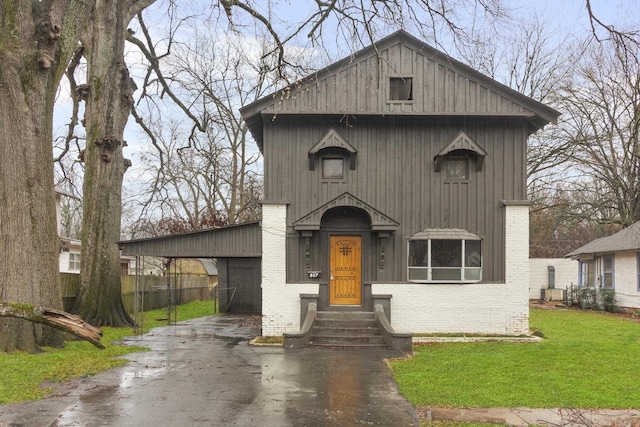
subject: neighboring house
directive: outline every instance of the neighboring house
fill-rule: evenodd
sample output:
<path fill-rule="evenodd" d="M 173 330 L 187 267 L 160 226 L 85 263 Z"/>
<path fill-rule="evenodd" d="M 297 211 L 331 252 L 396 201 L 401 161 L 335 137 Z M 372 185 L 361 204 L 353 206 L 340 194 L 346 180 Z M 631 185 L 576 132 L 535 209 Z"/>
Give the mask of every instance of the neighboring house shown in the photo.
<path fill-rule="evenodd" d="M 65 273 L 80 274 L 81 256 L 81 240 L 71 238 L 64 235 L 64 229 L 62 225 L 61 204 L 62 197 L 78 198 L 76 196 L 62 189 L 55 189 L 56 211 L 56 218 L 57 230 L 61 246 L 59 257 L 59 273 Z M 135 263 L 130 267 L 130 262 L 135 261 L 135 257 L 121 257 L 120 263 L 122 275 L 126 275 L 135 267 Z"/>
<path fill-rule="evenodd" d="M 59 255 L 59 272 L 64 273 L 71 273 L 80 274 L 80 249 L 81 245 L 79 240 L 62 237 L 60 239 L 62 245 L 62 249 Z"/>
<path fill-rule="evenodd" d="M 578 261 L 578 285 L 582 287 L 595 287 L 603 289 L 615 289 L 616 305 L 631 308 L 640 308 L 640 221 L 610 236 L 597 239 L 567 254 L 566 257 Z"/>
<path fill-rule="evenodd" d="M 80 241 L 66 236 L 62 225 L 61 204 L 62 197 L 69 197 L 76 198 L 73 194 L 61 189 L 55 189 L 56 211 L 56 220 L 58 235 L 60 239 L 61 247 L 59 258 L 59 272 L 64 273 L 71 273 L 80 274 Z"/>
<path fill-rule="evenodd" d="M 559 301 L 564 300 L 567 287 L 577 285 L 578 281 L 578 276 L 575 262 L 569 259 L 561 258 L 529 258 L 529 284 L 530 288 L 529 299 L 544 299 L 548 301 Z"/>
<path fill-rule="evenodd" d="M 320 311 L 373 311 L 374 301 L 385 301 L 394 329 L 417 333 L 492 333 L 517 335 L 528 333 L 529 267 L 528 257 L 529 209 L 526 184 L 527 137 L 559 117 L 558 112 L 506 87 L 406 33 L 400 31 L 292 85 L 242 108 L 241 112 L 264 157 L 264 200 L 262 210 L 262 335 L 277 335 L 300 328 L 304 302 L 312 298 Z"/>

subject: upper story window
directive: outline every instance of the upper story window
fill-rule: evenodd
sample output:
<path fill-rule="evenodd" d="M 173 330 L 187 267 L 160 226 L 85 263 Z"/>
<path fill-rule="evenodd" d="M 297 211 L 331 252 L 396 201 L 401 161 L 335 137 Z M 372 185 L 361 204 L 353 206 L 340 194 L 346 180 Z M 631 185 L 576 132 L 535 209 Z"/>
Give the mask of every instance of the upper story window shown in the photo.
<path fill-rule="evenodd" d="M 446 175 L 447 179 L 462 180 L 469 180 L 469 157 L 447 157 L 445 163 L 446 161 Z"/>
<path fill-rule="evenodd" d="M 344 158 L 340 157 L 323 157 L 322 160 L 322 179 L 344 179 Z"/>
<path fill-rule="evenodd" d="M 465 133 L 461 131 L 448 145 L 435 156 L 434 161 L 434 168 L 436 172 L 441 172 L 443 167 L 446 174 L 446 179 L 461 180 L 469 180 L 471 171 L 481 172 L 487 152 Z M 475 168 L 471 167 L 475 162 Z"/>
<path fill-rule="evenodd" d="M 80 269 L 80 254 L 71 252 L 69 254 L 69 260 L 68 269 L 71 271 L 79 271 Z"/>
<path fill-rule="evenodd" d="M 461 229 L 427 229 L 408 240 L 408 280 L 413 282 L 436 283 L 470 283 L 482 280 L 482 242 L 479 237 Z"/>
<path fill-rule="evenodd" d="M 355 170 L 356 162 L 357 150 L 352 146 L 333 129 L 330 129 L 327 134 L 316 143 L 308 152 L 309 169 L 313 171 L 319 168 L 323 179 L 342 179 L 346 178 L 346 171 L 347 163 L 350 170 Z"/>
<path fill-rule="evenodd" d="M 389 100 L 396 101 L 408 101 L 413 100 L 413 81 L 412 77 L 391 77 L 389 80 Z"/>

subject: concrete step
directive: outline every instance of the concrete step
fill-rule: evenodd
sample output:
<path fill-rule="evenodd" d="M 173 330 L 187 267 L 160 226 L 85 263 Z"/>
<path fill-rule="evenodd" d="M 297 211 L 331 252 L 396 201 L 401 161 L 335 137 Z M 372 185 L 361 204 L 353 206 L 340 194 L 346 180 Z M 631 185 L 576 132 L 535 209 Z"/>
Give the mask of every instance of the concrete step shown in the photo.
<path fill-rule="evenodd" d="M 315 335 L 332 335 L 347 336 L 370 335 L 380 335 L 381 333 L 379 329 L 375 326 L 369 327 L 351 327 L 341 326 L 337 327 L 333 326 L 325 327 L 327 326 L 315 326 L 313 329 Z"/>
<path fill-rule="evenodd" d="M 313 347 L 320 348 L 346 348 L 344 349 L 353 348 L 374 348 L 387 347 L 386 344 L 356 343 L 358 342 L 342 343 L 335 342 L 327 343 L 318 343 L 310 342 L 309 345 Z"/>
<path fill-rule="evenodd" d="M 317 319 L 343 319 L 347 320 L 362 319 L 366 319 L 375 320 L 375 313 L 371 312 L 357 311 L 321 311 L 317 312 Z"/>
<path fill-rule="evenodd" d="M 385 346 L 384 339 L 379 329 L 373 312 L 351 311 L 325 311 L 317 313 L 317 317 L 313 328 L 309 345 L 317 347 L 376 347 Z"/>
<path fill-rule="evenodd" d="M 384 345 L 384 338 L 380 335 L 356 335 L 352 336 L 336 335 L 313 335 L 311 340 L 311 344 L 314 345 L 320 343 L 327 344 L 327 343 L 348 345 L 349 344 L 367 344 Z"/>
<path fill-rule="evenodd" d="M 377 328 L 377 324 L 375 320 L 365 319 L 331 319 L 325 318 L 323 319 L 316 319 L 315 325 L 321 327 L 330 327 L 339 328 L 343 327 L 350 328 Z"/>

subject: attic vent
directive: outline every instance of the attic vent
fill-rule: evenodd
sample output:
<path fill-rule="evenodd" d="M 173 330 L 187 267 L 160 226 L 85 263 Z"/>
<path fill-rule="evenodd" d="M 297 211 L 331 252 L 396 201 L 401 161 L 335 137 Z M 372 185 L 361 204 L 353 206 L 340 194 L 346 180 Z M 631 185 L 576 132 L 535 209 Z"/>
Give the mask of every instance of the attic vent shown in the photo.
<path fill-rule="evenodd" d="M 401 101 L 413 100 L 412 79 L 411 77 L 391 77 L 389 81 L 389 85 L 390 89 L 389 98 L 391 100 L 403 100 Z"/>

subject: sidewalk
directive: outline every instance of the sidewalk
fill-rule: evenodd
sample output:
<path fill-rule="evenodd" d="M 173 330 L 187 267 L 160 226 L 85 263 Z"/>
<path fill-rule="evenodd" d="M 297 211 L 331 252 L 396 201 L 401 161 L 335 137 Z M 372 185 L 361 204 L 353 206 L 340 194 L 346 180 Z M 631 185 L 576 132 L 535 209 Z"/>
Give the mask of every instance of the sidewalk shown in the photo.
<path fill-rule="evenodd" d="M 436 421 L 442 420 L 462 422 L 487 423 L 492 423 L 513 426 L 528 426 L 532 425 L 549 426 L 602 426 L 635 427 L 640 426 L 640 410 L 605 410 L 542 408 L 425 408 L 417 408 L 421 419 Z"/>

